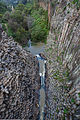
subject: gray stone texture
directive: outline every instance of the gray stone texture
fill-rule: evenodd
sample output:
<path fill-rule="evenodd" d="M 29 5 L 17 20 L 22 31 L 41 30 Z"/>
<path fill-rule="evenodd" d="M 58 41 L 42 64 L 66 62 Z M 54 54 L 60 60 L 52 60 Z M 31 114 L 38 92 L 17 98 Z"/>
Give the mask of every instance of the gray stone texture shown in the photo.
<path fill-rule="evenodd" d="M 12 37 L 8 37 L 6 33 L 4 31 L 2 34 L 2 38 L 0 42 L 0 119 L 16 119 L 36 120 L 38 119 L 39 109 L 38 105 L 39 103 L 39 99 L 38 91 L 40 87 L 40 79 L 38 73 L 38 62 L 35 57 L 34 57 L 28 52 L 27 52 L 24 50 L 22 48 L 19 44 L 14 41 Z"/>

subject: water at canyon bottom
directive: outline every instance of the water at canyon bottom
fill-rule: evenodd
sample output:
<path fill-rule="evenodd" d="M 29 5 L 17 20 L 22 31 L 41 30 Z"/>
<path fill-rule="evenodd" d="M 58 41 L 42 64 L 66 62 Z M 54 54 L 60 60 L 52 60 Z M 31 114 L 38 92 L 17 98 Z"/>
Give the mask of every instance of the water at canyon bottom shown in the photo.
<path fill-rule="evenodd" d="M 40 115 L 39 119 L 41 120 L 45 120 L 44 116 L 45 102 L 45 76 L 46 72 L 45 68 L 46 64 L 46 60 L 39 55 L 39 54 L 44 52 L 45 48 L 45 44 L 43 43 L 39 43 L 35 45 L 31 45 L 31 41 L 29 41 L 29 47 L 25 47 L 24 49 L 30 51 L 33 55 L 37 57 L 37 59 L 39 62 L 39 70 L 40 80 L 41 86 L 39 92 L 39 97 L 40 95 L 39 100 Z"/>

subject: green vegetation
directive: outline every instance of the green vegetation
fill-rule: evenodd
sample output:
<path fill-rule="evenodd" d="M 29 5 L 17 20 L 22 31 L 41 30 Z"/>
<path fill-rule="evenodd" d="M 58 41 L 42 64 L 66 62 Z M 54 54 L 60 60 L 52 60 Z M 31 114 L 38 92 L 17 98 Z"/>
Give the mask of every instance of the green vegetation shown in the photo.
<path fill-rule="evenodd" d="M 7 6 L 2 2 L 0 2 L 0 14 L 6 13 L 4 12 L 7 10 Z"/>
<path fill-rule="evenodd" d="M 63 11 L 67 10 L 66 9 L 66 6 L 64 6 Z"/>
<path fill-rule="evenodd" d="M 46 49 L 46 53 L 47 52 L 49 51 L 49 52 L 53 50 L 51 46 L 50 48 Z"/>
<path fill-rule="evenodd" d="M 57 62 L 61 65 L 62 65 L 62 61 L 60 56 L 57 56 Z"/>
<path fill-rule="evenodd" d="M 70 79 L 69 76 L 69 70 L 68 69 L 64 71 L 64 74 L 63 72 L 59 70 L 55 71 L 55 73 L 51 76 L 56 80 L 57 80 L 61 82 L 65 82 L 68 81 Z M 66 90 L 66 86 L 64 86 L 65 88 Z M 60 63 L 60 65 L 61 65 L 61 64 Z M 65 80 L 66 80 L 67 81 L 65 81 Z"/>
<path fill-rule="evenodd" d="M 74 103 L 75 103 L 75 101 L 72 97 L 71 102 Z"/>
<path fill-rule="evenodd" d="M 32 41 L 36 42 L 43 41 L 41 42 L 46 42 L 46 40 L 48 33 L 49 29 L 48 24 L 48 16 L 46 15 L 48 15 L 47 11 L 45 11 L 41 8 L 40 8 L 36 10 L 34 8 L 31 12 L 31 16 L 35 19 L 34 20 L 31 30 L 30 28 L 31 32 L 31 37 Z"/>
<path fill-rule="evenodd" d="M 61 82 L 65 81 L 64 80 L 62 76 L 60 76 L 60 71 L 59 74 L 57 70 L 53 75 L 53 77 L 54 79 L 59 81 Z"/>
<path fill-rule="evenodd" d="M 64 114 L 68 114 L 68 109 L 65 108 L 64 110 Z"/>
<path fill-rule="evenodd" d="M 80 97 L 80 93 L 78 93 L 79 98 Z"/>
<path fill-rule="evenodd" d="M 5 10 L 7 9 L 2 10 L 2 7 L 1 10 L 4 11 L 5 11 L 7 12 L 4 12 L 4 14 L 3 16 L 0 12 L 0 17 L 2 21 L 4 29 L 8 33 L 8 37 L 9 36 L 15 37 L 13 38 L 18 42 L 23 45 L 26 44 L 29 39 L 30 39 L 34 42 L 38 42 L 42 41 L 42 42 L 46 43 L 46 39 L 48 34 L 49 29 L 48 20 L 48 12 L 39 7 L 38 5 L 34 6 L 34 4 L 28 3 L 27 4 L 23 5 L 25 4 L 19 4 L 15 7 L 14 11 L 10 12 L 8 11 Z"/>
<path fill-rule="evenodd" d="M 76 7 L 78 11 L 80 8 L 80 0 L 73 0 L 70 2 L 65 6 L 64 5 L 63 11 L 65 11 L 68 5 L 70 8 L 72 5 L 70 4 L 74 4 Z M 71 11 L 67 11 L 67 14 L 71 13 L 69 12 Z"/>
<path fill-rule="evenodd" d="M 68 10 L 67 13 L 68 14 L 71 12 Z"/>
<path fill-rule="evenodd" d="M 6 5 L 2 2 L 0 2 L 0 22 L 2 22 L 2 18 L 4 13 L 8 10 Z"/>
<path fill-rule="evenodd" d="M 51 62 L 53 61 L 49 60 L 49 64 L 53 63 Z"/>
<path fill-rule="evenodd" d="M 80 8 L 80 1 L 78 0 L 73 0 L 72 3 L 73 5 L 74 3 L 79 11 Z"/>

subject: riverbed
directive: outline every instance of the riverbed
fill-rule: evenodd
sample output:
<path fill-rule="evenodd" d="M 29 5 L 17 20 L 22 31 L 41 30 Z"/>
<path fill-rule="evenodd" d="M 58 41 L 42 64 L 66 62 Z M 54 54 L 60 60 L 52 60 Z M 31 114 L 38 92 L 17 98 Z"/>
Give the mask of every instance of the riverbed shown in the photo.
<path fill-rule="evenodd" d="M 35 43 L 33 44 L 32 42 L 33 45 L 29 45 L 29 48 L 26 44 L 26 47 L 24 49 L 29 51 L 34 55 L 36 55 L 44 52 L 45 48 L 45 44 L 40 42 L 41 43 Z M 30 43 L 30 44 L 31 44 L 31 43 Z"/>
<path fill-rule="evenodd" d="M 45 120 L 44 115 L 45 117 L 45 111 L 44 113 L 45 109 L 45 95 L 46 97 L 45 92 L 45 80 L 46 80 L 45 76 L 46 72 L 45 67 L 46 69 L 45 65 L 46 67 L 46 61 L 42 56 L 41 58 L 40 53 L 43 53 L 45 49 L 45 44 L 43 43 L 39 43 L 32 45 L 31 46 L 31 41 L 29 41 L 29 48 L 27 45 L 24 49 L 29 51 L 35 56 L 36 56 L 39 63 L 39 68 L 40 82 L 39 98 L 39 112 L 40 110 L 39 120 Z"/>

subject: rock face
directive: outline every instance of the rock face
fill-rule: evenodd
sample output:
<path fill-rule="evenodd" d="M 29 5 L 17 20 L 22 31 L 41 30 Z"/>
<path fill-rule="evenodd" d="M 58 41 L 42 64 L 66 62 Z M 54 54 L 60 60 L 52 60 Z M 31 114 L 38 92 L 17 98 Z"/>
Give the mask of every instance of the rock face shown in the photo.
<path fill-rule="evenodd" d="M 80 118 L 80 9 L 77 10 L 77 6 L 72 4 L 71 0 L 58 0 L 58 2 L 56 5 L 54 13 L 51 19 L 51 26 L 50 31 L 47 42 L 47 46 L 46 49 L 45 54 L 47 58 L 48 64 L 49 85 L 48 94 L 49 101 L 48 118 L 50 120 L 54 119 L 56 120 L 60 120 L 64 119 L 68 120 L 70 119 L 74 120 L 79 120 Z"/>
<path fill-rule="evenodd" d="M 38 103 L 39 105 L 38 96 L 39 98 L 38 93 L 40 82 L 39 76 L 38 73 L 38 63 L 35 57 L 34 57 L 28 52 L 24 51 L 20 45 L 18 43 L 14 42 L 13 38 L 11 37 L 8 38 L 5 32 L 2 33 L 2 38 L 0 41 L 0 119 L 20 119 L 33 120 L 37 120 L 39 112 Z"/>

